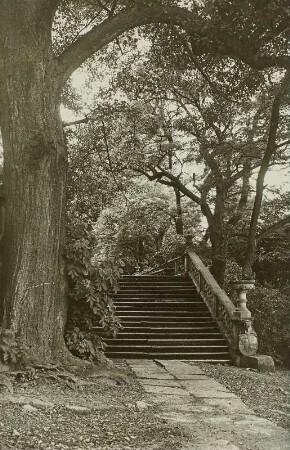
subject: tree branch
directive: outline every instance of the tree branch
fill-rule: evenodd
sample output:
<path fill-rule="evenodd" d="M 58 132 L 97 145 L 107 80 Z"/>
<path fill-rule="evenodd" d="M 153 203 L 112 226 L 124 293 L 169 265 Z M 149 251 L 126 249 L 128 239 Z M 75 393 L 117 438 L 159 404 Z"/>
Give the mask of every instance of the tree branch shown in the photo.
<path fill-rule="evenodd" d="M 290 73 L 288 72 L 282 81 L 281 88 L 274 98 L 272 106 L 270 119 L 268 139 L 267 145 L 258 174 L 256 184 L 256 193 L 251 217 L 250 226 L 248 237 L 248 241 L 245 260 L 243 266 L 244 276 L 248 276 L 251 272 L 256 252 L 256 231 L 261 208 L 264 188 L 264 179 L 272 157 L 276 149 L 276 140 L 279 123 L 280 111 L 283 96 L 289 85 Z"/>
<path fill-rule="evenodd" d="M 113 16 L 118 2 L 118 0 L 113 0 L 111 8 L 109 14 L 109 16 Z"/>
<path fill-rule="evenodd" d="M 200 206 L 202 212 L 205 216 L 207 219 L 209 226 L 213 226 L 213 215 L 208 204 L 186 187 L 180 180 L 180 179 L 164 169 L 160 167 L 159 167 L 161 174 L 170 180 L 171 180 L 172 186 L 176 188 L 187 197 L 192 200 L 197 204 Z M 158 180 L 161 184 L 162 177 L 160 177 L 160 181 Z"/>
<path fill-rule="evenodd" d="M 281 142 L 282 143 L 276 145 L 276 149 L 280 148 L 284 146 L 286 146 L 290 144 L 290 140 L 285 140 L 287 141 Z"/>
<path fill-rule="evenodd" d="M 138 26 L 154 23 L 168 23 L 181 25 L 186 28 L 193 25 L 193 20 L 197 16 L 193 13 L 184 8 L 172 7 L 150 6 L 152 7 L 144 7 L 126 8 L 117 14 L 109 17 L 100 24 L 96 25 L 84 35 L 81 36 L 72 44 L 58 57 L 61 80 L 62 86 L 72 73 L 84 62 L 91 56 L 125 32 L 130 30 Z"/>
<path fill-rule="evenodd" d="M 110 154 L 109 144 L 108 142 L 105 124 L 106 123 L 102 120 L 101 122 L 104 141 L 107 155 L 110 172 L 114 182 L 117 189 L 117 190 L 121 191 L 126 201 L 130 203 L 130 202 L 125 193 L 124 192 L 123 188 L 120 188 L 120 184 L 119 184 L 117 179 L 116 178 L 114 169 L 112 165 Z"/>
<path fill-rule="evenodd" d="M 264 238 L 278 230 L 284 227 L 285 225 L 290 224 L 290 216 L 287 216 L 261 231 L 256 240 L 259 241 Z"/>
<path fill-rule="evenodd" d="M 76 121 L 67 122 L 63 122 L 63 127 L 68 127 L 80 124 L 84 124 L 88 123 L 91 119 L 89 117 L 85 117 L 85 118 L 74 120 Z"/>
<path fill-rule="evenodd" d="M 105 4 L 100 0 L 96 0 L 100 8 L 104 10 L 109 13 L 110 13 L 110 8 L 108 8 L 106 4 Z"/>
<path fill-rule="evenodd" d="M 272 67 L 279 67 L 288 68 L 290 64 L 287 56 L 275 56 L 269 55 L 257 56 L 247 48 L 240 45 L 236 46 L 231 41 L 231 37 L 225 36 L 221 47 L 221 41 L 217 42 L 209 42 L 206 38 L 206 27 L 199 17 L 197 8 L 193 11 L 180 7 L 160 6 L 162 5 L 143 7 L 141 1 L 136 7 L 130 8 L 125 8 L 116 14 L 114 14 L 115 9 L 114 5 L 109 11 L 108 18 L 101 23 L 95 26 L 85 34 L 81 36 L 72 44 L 58 57 L 59 65 L 60 87 L 62 87 L 66 81 L 75 70 L 91 56 L 125 32 L 139 26 L 154 23 L 164 23 L 179 26 L 185 30 L 191 38 L 191 43 L 194 55 L 217 54 L 231 56 L 241 60 L 252 67 L 260 70 Z M 198 29 L 197 24 L 200 24 L 200 30 Z"/>
<path fill-rule="evenodd" d="M 244 163 L 243 176 L 241 193 L 239 201 L 236 210 L 235 214 L 229 219 L 227 225 L 232 227 L 234 226 L 239 222 L 243 215 L 245 211 L 248 201 L 250 190 L 250 185 L 251 167 L 250 162 L 246 160 Z"/>

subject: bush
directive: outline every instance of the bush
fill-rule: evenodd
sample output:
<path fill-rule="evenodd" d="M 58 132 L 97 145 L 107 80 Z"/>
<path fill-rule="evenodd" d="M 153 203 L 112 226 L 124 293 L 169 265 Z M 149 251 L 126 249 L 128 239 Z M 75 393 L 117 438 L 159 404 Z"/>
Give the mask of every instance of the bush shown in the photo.
<path fill-rule="evenodd" d="M 5 364 L 14 363 L 20 363 L 24 362 L 28 352 L 28 348 L 19 341 L 15 336 L 14 332 L 9 329 L 5 329 L 0 327 L 0 362 L 4 362 Z"/>
<path fill-rule="evenodd" d="M 92 361 L 98 360 L 98 356 L 100 351 L 105 351 L 106 346 L 102 339 L 94 333 L 90 333 L 89 331 L 81 331 L 77 326 L 72 329 L 67 331 L 66 336 L 66 344 L 68 348 L 75 356 Z"/>
<path fill-rule="evenodd" d="M 101 262 L 94 256 L 94 249 L 96 245 L 96 237 L 92 230 L 92 224 L 84 215 L 80 216 L 75 214 L 70 217 L 67 233 L 67 250 L 66 254 L 67 264 L 68 292 L 69 302 L 68 317 L 65 336 L 67 345 L 71 352 L 77 356 L 92 360 L 97 360 L 99 352 L 105 349 L 100 337 L 96 336 L 93 330 L 94 326 L 100 325 L 108 335 L 115 335 L 120 327 L 119 322 L 115 315 L 115 309 L 110 294 L 118 289 L 118 280 L 122 273 L 121 262 L 117 263 L 114 259 L 110 258 Z"/>
<path fill-rule="evenodd" d="M 259 353 L 271 355 L 277 364 L 289 365 L 289 361 L 288 350 L 290 341 L 289 324 L 289 315 L 290 311 L 289 304 L 289 291 L 288 287 L 281 289 L 275 288 L 269 284 L 255 286 L 256 288 L 248 293 L 248 307 L 251 312 L 254 319 L 254 328 L 258 335 L 259 341 Z"/>

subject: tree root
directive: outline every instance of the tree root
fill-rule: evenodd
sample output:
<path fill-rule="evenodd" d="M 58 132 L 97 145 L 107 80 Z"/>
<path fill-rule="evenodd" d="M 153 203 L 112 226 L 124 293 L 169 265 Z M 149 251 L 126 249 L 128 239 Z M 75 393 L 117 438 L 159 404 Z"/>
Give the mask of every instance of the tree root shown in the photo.
<path fill-rule="evenodd" d="M 64 373 L 58 373 L 56 374 L 52 373 L 48 373 L 45 378 L 49 378 L 54 380 L 54 381 L 62 383 L 69 387 L 70 389 L 75 390 L 80 386 L 80 384 L 76 378 L 68 374 Z"/>
<path fill-rule="evenodd" d="M 130 375 L 129 371 L 118 368 L 113 362 L 100 353 L 97 364 L 90 361 L 80 359 L 71 354 L 65 346 L 58 354 L 56 359 L 52 361 L 44 361 L 38 360 L 28 362 L 24 365 L 8 369 L 8 375 L 14 376 L 16 381 L 31 381 L 39 378 L 50 379 L 65 385 L 74 390 L 85 384 L 81 379 L 90 379 L 93 384 L 103 381 L 110 380 L 114 381 L 118 385 L 130 385 Z M 4 385 L 11 393 L 13 388 L 7 376 L 2 383 L 0 378 L 0 384 Z"/>

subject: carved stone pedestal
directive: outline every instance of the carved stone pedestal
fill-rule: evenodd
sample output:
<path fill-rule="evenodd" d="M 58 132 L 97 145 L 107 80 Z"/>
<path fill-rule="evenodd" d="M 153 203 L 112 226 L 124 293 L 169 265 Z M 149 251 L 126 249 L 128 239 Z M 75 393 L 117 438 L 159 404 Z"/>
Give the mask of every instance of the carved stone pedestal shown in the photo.
<path fill-rule="evenodd" d="M 233 318 L 240 319 L 250 319 L 251 317 L 251 312 L 248 310 L 247 305 L 247 291 L 251 289 L 254 289 L 255 285 L 255 281 L 253 280 L 241 280 L 239 281 L 235 281 L 231 283 L 234 288 L 237 292 L 238 295 L 236 309 L 233 314 Z"/>

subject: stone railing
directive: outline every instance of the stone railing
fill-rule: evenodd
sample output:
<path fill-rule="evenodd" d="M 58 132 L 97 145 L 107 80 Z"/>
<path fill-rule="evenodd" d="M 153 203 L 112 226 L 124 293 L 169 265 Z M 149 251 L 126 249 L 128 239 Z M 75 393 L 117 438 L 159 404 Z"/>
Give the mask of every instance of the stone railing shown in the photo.
<path fill-rule="evenodd" d="M 186 260 L 185 266 L 188 274 L 193 281 L 199 293 L 205 302 L 210 311 L 212 316 L 218 323 L 231 348 L 235 348 L 237 341 L 237 332 L 238 332 L 235 321 L 233 319 L 234 312 L 236 308 L 223 289 L 218 284 L 208 269 L 194 252 L 189 249 L 185 256 Z"/>
<path fill-rule="evenodd" d="M 145 270 L 141 272 L 135 272 L 135 275 L 167 275 L 177 275 L 181 274 L 185 272 L 184 261 L 184 256 L 180 256 L 175 258 L 174 258 L 152 268 Z"/>
<path fill-rule="evenodd" d="M 257 356 L 258 342 L 256 334 L 253 328 L 251 313 L 246 307 L 246 290 L 253 287 L 253 282 L 248 280 L 242 280 L 238 283 L 235 283 L 238 294 L 237 304 L 236 307 L 224 290 L 218 284 L 209 270 L 203 263 L 196 253 L 189 248 L 186 253 L 185 258 L 185 270 L 193 281 L 199 293 L 205 302 L 210 311 L 212 316 L 217 322 L 228 343 L 233 360 L 237 365 L 253 367 L 262 370 L 273 370 L 274 364 L 271 357 L 262 355 Z"/>

